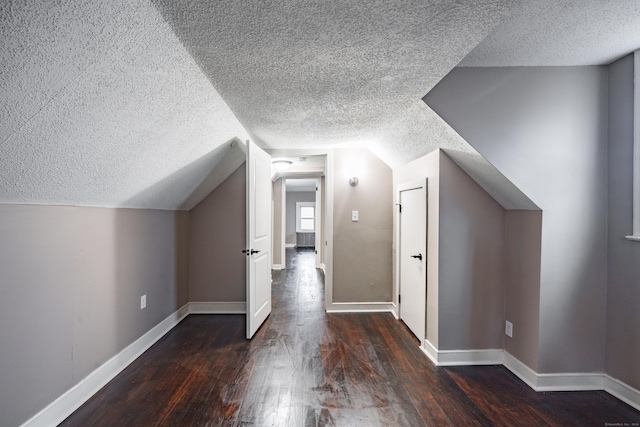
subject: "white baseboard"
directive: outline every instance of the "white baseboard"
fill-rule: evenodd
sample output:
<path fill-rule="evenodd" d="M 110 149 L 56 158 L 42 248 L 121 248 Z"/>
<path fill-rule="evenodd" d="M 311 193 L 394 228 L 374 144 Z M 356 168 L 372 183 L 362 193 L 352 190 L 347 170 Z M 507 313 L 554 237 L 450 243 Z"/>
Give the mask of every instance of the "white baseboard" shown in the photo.
<path fill-rule="evenodd" d="M 604 382 L 604 390 L 610 394 L 633 407 L 638 410 L 640 410 L 640 391 L 608 375 L 605 375 Z"/>
<path fill-rule="evenodd" d="M 339 303 L 333 302 L 326 310 L 327 313 L 335 313 L 358 312 L 389 312 L 393 313 L 394 310 L 393 303 L 389 302 L 365 302 L 343 303 Z"/>
<path fill-rule="evenodd" d="M 78 383 L 22 425 L 22 427 L 47 427 L 59 424 L 70 415 L 143 353 L 186 317 L 189 313 L 189 304 L 186 304 L 178 310 L 170 315 L 142 336 L 88 375 Z"/>
<path fill-rule="evenodd" d="M 432 344 L 426 339 L 425 339 L 423 344 L 419 347 L 431 361 L 434 365 L 438 366 L 437 353 L 438 351 L 434 345 Z"/>
<path fill-rule="evenodd" d="M 538 383 L 535 391 L 583 391 L 604 390 L 604 373 L 561 373 L 557 374 L 538 374 Z"/>
<path fill-rule="evenodd" d="M 605 377 L 604 373 L 556 373 L 552 374 L 538 373 L 533 370 L 507 352 L 504 352 L 504 360 L 503 365 L 533 389 L 536 391 L 576 391 L 605 390 Z"/>
<path fill-rule="evenodd" d="M 479 350 L 451 350 L 439 351 L 426 339 L 424 344 L 420 348 L 436 366 L 492 365 L 503 365 L 524 382 L 536 391 L 577 391 L 604 390 L 633 406 L 640 409 L 640 392 L 625 384 L 609 377 L 602 373 L 560 373 L 548 374 L 536 372 L 504 350 L 499 349 Z"/>
<path fill-rule="evenodd" d="M 426 339 L 421 349 L 429 357 L 436 366 L 458 366 L 481 365 L 501 365 L 503 362 L 503 350 L 499 349 L 454 350 L 439 351 Z"/>
<path fill-rule="evenodd" d="M 246 302 L 189 302 L 189 314 L 246 314 Z"/>
<path fill-rule="evenodd" d="M 538 374 L 526 365 L 512 355 L 505 351 L 503 365 L 519 378 L 533 389 L 537 391 L 536 389 L 538 381 L 537 378 Z"/>
<path fill-rule="evenodd" d="M 285 243 L 285 248 L 295 248 L 296 246 L 296 244 L 294 243 Z"/>
<path fill-rule="evenodd" d="M 394 302 L 392 302 L 391 305 L 392 305 L 392 309 L 391 313 L 392 313 L 396 320 L 400 320 L 400 319 L 398 311 L 398 305 Z"/>
<path fill-rule="evenodd" d="M 281 270 L 285 269 L 285 266 L 282 264 L 273 264 L 272 266 L 272 270 Z"/>

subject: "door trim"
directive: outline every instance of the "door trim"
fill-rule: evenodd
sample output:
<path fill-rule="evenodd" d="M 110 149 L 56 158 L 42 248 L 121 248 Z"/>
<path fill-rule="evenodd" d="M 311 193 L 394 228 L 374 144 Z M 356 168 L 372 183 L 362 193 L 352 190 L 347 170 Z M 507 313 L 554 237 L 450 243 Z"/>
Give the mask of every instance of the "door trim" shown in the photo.
<path fill-rule="evenodd" d="M 395 191 L 396 211 L 394 228 L 396 237 L 394 280 L 394 291 L 393 300 L 397 308 L 397 318 L 402 319 L 402 307 L 398 297 L 401 291 L 400 284 L 401 242 L 401 219 L 399 211 L 400 201 L 400 192 L 422 188 L 425 205 L 425 216 L 424 220 L 425 240 L 424 244 L 425 250 L 425 261 L 424 278 L 428 289 L 428 284 L 427 280 L 428 260 L 427 236 L 428 230 L 428 181 L 426 178 L 397 185 Z M 426 305 L 425 301 L 425 335 L 424 340 L 427 341 L 427 326 Z M 428 290 L 425 290 L 425 295 L 428 295 Z M 420 342 L 422 347 L 425 342 Z"/>

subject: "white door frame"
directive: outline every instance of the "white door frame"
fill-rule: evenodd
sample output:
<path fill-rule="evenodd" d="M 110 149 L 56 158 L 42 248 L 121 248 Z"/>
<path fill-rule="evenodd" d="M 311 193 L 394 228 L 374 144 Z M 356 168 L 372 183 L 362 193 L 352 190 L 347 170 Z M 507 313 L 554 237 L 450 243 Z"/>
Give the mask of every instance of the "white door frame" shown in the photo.
<path fill-rule="evenodd" d="M 311 173 L 301 173 L 289 172 L 279 173 L 275 175 L 274 180 L 278 177 L 305 178 L 319 177 L 324 174 L 325 178 L 325 204 L 322 212 L 324 216 L 325 230 L 325 238 L 324 246 L 320 249 L 324 251 L 326 260 L 325 265 L 325 310 L 330 309 L 333 304 L 333 210 L 334 176 L 334 152 L 332 148 L 326 149 L 291 149 L 271 150 L 267 151 L 274 157 L 300 157 L 316 155 L 321 155 L 325 156 L 325 163 L 324 172 L 320 171 L 316 171 Z"/>
<path fill-rule="evenodd" d="M 322 187 L 322 181 L 321 177 L 317 177 L 316 180 L 315 203 L 315 210 L 316 214 L 315 221 L 315 240 L 316 262 L 316 268 L 321 268 L 321 264 L 322 255 L 324 248 L 322 236 L 322 219 L 324 215 L 322 210 L 323 206 L 322 205 L 321 194 L 323 190 Z"/>
<path fill-rule="evenodd" d="M 424 264 L 423 275 L 424 284 L 428 287 L 427 278 L 427 236 L 428 224 L 427 220 L 428 210 L 427 178 L 397 185 L 396 188 L 396 201 L 399 207 L 395 222 L 395 228 L 397 239 L 395 259 L 395 286 L 394 298 L 397 304 L 398 310 L 397 315 L 398 319 L 402 318 L 401 310 L 402 310 L 401 302 L 398 298 L 401 292 L 401 279 L 400 275 L 402 258 L 401 247 L 401 215 L 400 211 L 401 207 L 401 192 L 416 189 L 422 188 L 423 194 L 423 200 L 425 201 L 424 236 L 423 252 L 422 250 Z M 425 303 L 425 335 L 420 343 L 422 347 L 426 338 L 426 333 L 427 329 L 426 320 L 426 300 Z M 427 289 L 425 289 L 425 298 L 427 294 Z"/>

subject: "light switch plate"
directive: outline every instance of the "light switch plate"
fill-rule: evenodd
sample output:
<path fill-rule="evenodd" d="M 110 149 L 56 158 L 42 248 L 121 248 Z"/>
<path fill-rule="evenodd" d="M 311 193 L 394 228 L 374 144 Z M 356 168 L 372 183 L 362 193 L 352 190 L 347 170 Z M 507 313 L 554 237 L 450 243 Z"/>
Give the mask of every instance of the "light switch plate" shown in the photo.
<path fill-rule="evenodd" d="M 352 222 L 356 222 L 359 221 L 359 211 L 352 211 L 351 218 Z"/>
<path fill-rule="evenodd" d="M 505 334 L 510 337 L 514 336 L 513 335 L 513 325 L 511 322 L 507 321 L 505 323 Z"/>

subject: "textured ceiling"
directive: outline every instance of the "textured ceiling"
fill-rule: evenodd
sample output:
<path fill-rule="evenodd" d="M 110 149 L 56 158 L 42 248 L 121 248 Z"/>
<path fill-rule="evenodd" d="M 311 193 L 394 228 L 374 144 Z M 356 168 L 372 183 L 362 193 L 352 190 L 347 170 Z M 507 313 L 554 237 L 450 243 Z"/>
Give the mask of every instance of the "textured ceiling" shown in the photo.
<path fill-rule="evenodd" d="M 186 0 L 153 0 L 186 48 L 258 144 L 268 148 L 308 147 L 357 145 L 369 147 L 393 167 L 430 152 L 439 145 L 432 135 L 446 133 L 444 124 L 420 99 L 500 22 L 512 4 L 513 0 L 423 0 L 391 1 L 387 0 L 315 1 L 292 0 L 243 2 L 224 0 L 214 2 Z"/>
<path fill-rule="evenodd" d="M 101 206 L 120 206 L 177 209 L 209 174 L 212 168 L 226 153 L 233 138 L 248 139 L 248 134 L 151 3 L 125 0 L 74 2 L 12 1 L 0 2 L 0 203 L 24 203 Z"/>
<path fill-rule="evenodd" d="M 498 0 L 318 1 L 270 0 L 245 2 L 193 0 L 40 2 L 35 0 L 6 0 L 0 3 L 0 203 L 23 203 L 173 209 L 187 209 L 226 173 L 213 171 L 222 159 L 237 162 L 241 155 L 229 142 L 251 138 L 270 150 L 356 145 L 369 147 L 393 168 L 442 147 L 506 207 L 522 200 L 463 139 L 420 99 L 462 59 L 462 65 L 560 65 L 607 62 L 638 47 L 638 1 L 536 1 Z"/>
<path fill-rule="evenodd" d="M 640 0 L 536 0 L 523 2 L 513 8 L 512 15 L 499 26 L 496 31 L 484 40 L 461 62 L 460 66 L 571 66 L 608 64 L 617 59 L 640 47 Z"/>

